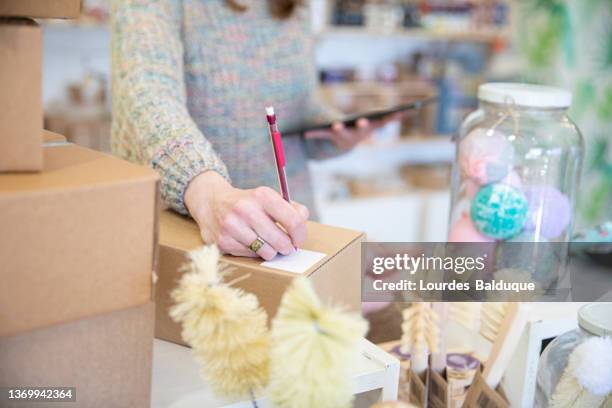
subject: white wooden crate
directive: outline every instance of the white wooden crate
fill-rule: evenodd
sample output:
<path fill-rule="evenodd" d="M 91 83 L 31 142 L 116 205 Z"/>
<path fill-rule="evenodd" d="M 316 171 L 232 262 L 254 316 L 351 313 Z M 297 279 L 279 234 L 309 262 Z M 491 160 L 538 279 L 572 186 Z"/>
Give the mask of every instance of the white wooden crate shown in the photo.
<path fill-rule="evenodd" d="M 199 368 L 193 357 L 189 348 L 156 339 L 154 344 L 152 393 L 151 408 L 215 408 L 219 407 L 230 408 L 253 408 L 253 404 L 250 400 L 242 401 L 234 401 L 216 397 L 206 385 L 199 374 Z M 352 374 L 354 394 L 360 394 L 364 397 L 356 397 L 355 406 L 369 406 L 373 397 L 378 400 L 395 400 L 397 396 L 399 377 L 399 361 L 367 340 L 362 339 L 360 343 L 361 357 L 356 363 Z M 262 408 L 273 408 L 271 403 L 266 396 L 257 399 L 257 407 Z"/>

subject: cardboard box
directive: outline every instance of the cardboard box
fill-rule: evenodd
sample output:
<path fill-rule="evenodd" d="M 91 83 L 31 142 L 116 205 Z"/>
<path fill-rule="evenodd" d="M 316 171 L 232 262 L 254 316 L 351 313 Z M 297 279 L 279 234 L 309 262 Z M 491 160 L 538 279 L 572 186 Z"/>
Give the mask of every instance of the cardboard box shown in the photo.
<path fill-rule="evenodd" d="M 67 138 L 63 135 L 46 130 L 43 130 L 43 142 L 46 144 L 58 143 L 62 143 L 67 142 Z"/>
<path fill-rule="evenodd" d="M 42 139 L 43 119 L 41 95 L 42 36 L 40 28 L 33 20 L 25 19 L 12 19 L 0 18 L 0 87 L 0 171 L 39 171 L 42 167 Z M 0 7 L 4 4 L 2 0 Z"/>
<path fill-rule="evenodd" d="M 76 387 L 76 402 L 57 403 L 35 402 L 32 406 L 41 407 L 75 406 L 80 408 L 93 407 L 120 407 L 149 408 L 151 387 L 154 311 L 154 303 L 144 305 L 12 336 L 0 338 L 0 387 L 20 387 L 31 386 L 54 387 Z M 14 403 L 15 407 L 31 406 L 22 403 Z"/>
<path fill-rule="evenodd" d="M 51 18 L 72 19 L 76 18 L 80 15 L 81 7 L 81 0 L 2 0 L 0 3 L 0 16 L 14 16 L 38 18 Z"/>
<path fill-rule="evenodd" d="M 151 299 L 156 242 L 157 176 L 153 170 L 126 162 L 117 158 L 70 144 L 44 148 L 44 168 L 41 173 L 0 175 L 0 282 L 0 337 L 143 304 Z"/>
<path fill-rule="evenodd" d="M 308 226 L 308 240 L 302 248 L 327 254 L 328 255 L 302 274 L 311 280 L 318 295 L 325 302 L 344 305 L 354 311 L 361 311 L 361 272 L 360 268 L 361 254 L 361 243 L 365 237 L 360 232 L 309 222 Z M 159 258 L 157 271 L 158 277 L 155 288 L 156 312 L 156 337 L 184 345 L 180 335 L 180 326 L 172 321 L 168 315 L 168 310 L 172 303 L 170 292 L 175 286 L 180 277 L 178 270 L 187 260 L 186 253 L 203 245 L 198 227 L 193 220 L 168 211 L 163 211 L 160 216 Z M 234 268 L 233 272 L 228 276 L 228 280 L 251 273 L 249 278 L 242 280 L 234 285 L 257 296 L 261 305 L 266 311 L 270 320 L 275 315 L 282 296 L 285 290 L 297 274 L 261 266 L 262 259 L 222 256 L 222 262 Z"/>

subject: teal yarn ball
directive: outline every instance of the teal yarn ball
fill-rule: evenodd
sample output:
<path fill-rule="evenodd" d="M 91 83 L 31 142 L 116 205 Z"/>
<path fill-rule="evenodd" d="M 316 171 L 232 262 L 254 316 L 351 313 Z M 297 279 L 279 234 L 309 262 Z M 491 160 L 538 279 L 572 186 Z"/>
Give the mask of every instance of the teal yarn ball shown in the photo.
<path fill-rule="evenodd" d="M 498 183 L 492 183 L 481 188 L 472 200 L 471 209 L 471 217 L 475 226 L 484 234 L 495 239 L 508 239 L 518 234 L 524 227 L 527 220 L 528 204 L 526 197 L 521 191 L 516 188 L 506 184 Z"/>

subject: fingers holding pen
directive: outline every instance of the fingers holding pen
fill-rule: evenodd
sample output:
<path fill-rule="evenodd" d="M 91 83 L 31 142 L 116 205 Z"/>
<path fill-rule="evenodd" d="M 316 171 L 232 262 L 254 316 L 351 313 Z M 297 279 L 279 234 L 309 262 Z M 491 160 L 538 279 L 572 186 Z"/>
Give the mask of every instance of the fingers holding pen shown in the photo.
<path fill-rule="evenodd" d="M 294 247 L 291 239 L 270 217 L 264 210 L 262 206 L 258 206 L 250 202 L 240 203 L 237 209 L 238 214 L 246 221 L 246 225 L 255 232 L 256 236 L 251 242 L 258 237 L 262 239 L 276 252 L 287 255 L 294 251 Z"/>
<path fill-rule="evenodd" d="M 294 248 L 302 246 L 306 239 L 306 222 L 308 215 L 308 210 L 304 207 L 299 205 L 295 206 L 286 201 L 275 191 L 267 187 L 260 187 L 255 190 L 256 198 L 261 202 L 263 209 L 270 219 L 278 223 L 286 232 L 290 239 L 290 241 Z"/>
<path fill-rule="evenodd" d="M 267 260 L 274 258 L 278 253 L 287 254 L 294 252 L 295 248 L 303 245 L 306 239 L 306 222 L 309 216 L 308 209 L 299 203 L 285 201 L 279 193 L 268 187 L 260 187 L 253 189 L 242 189 L 234 188 L 217 173 L 210 171 L 199 175 L 190 183 L 185 199 L 186 205 L 199 226 L 205 243 L 216 243 L 223 253 L 239 256 L 259 256 Z M 259 238 L 265 242 L 254 252 L 250 247 Z"/>
<path fill-rule="evenodd" d="M 306 237 L 306 221 L 309 215 L 307 208 L 300 204 L 287 202 L 275 191 L 267 187 L 260 187 L 252 190 L 242 190 L 236 200 L 231 204 L 220 223 L 220 232 L 217 238 L 217 242 L 223 252 L 235 255 L 253 256 L 257 255 L 267 260 L 274 258 L 279 253 L 285 255 L 293 253 L 295 249 L 304 244 Z M 259 248 L 252 250 L 251 245 L 259 239 L 264 243 Z"/>
<path fill-rule="evenodd" d="M 265 237 L 260 233 L 255 231 L 248 223 L 245 219 L 239 216 L 229 215 L 224 222 L 224 227 L 218 239 L 217 243 L 223 252 L 238 256 L 243 256 L 254 257 L 259 256 L 266 260 L 270 260 L 274 258 L 279 251 L 271 245 Z M 249 247 L 258 239 L 264 240 L 261 247 L 255 252 Z"/>

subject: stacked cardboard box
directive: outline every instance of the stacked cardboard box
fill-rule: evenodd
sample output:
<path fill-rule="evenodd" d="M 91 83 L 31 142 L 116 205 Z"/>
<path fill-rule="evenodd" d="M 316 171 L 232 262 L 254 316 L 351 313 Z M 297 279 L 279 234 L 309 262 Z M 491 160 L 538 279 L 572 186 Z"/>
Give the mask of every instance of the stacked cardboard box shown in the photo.
<path fill-rule="evenodd" d="M 43 141 L 44 145 L 50 145 L 56 143 L 66 143 L 68 139 L 64 136 L 60 134 L 53 132 L 45 130 L 43 132 Z"/>
<path fill-rule="evenodd" d="M 110 407 L 150 407 L 150 396 L 152 361 L 152 346 L 154 310 L 153 302 L 144 305 L 67 323 L 7 337 L 0 337 L 0 385 L 11 387 L 43 386 L 48 387 L 74 387 L 76 401 L 65 405 L 55 402 L 18 403 L 0 406 L 32 407 Z"/>
<path fill-rule="evenodd" d="M 0 218 L 3 232 L 0 236 L 0 256 L 2 260 L 0 295 L 0 335 L 9 335 L 50 325 L 143 304 L 150 300 L 155 238 L 156 176 L 152 170 L 128 163 L 108 155 L 69 144 L 44 148 L 45 167 L 41 173 L 0 175 Z"/>
<path fill-rule="evenodd" d="M 44 167 L 40 173 L 0 173 L 0 258 L 2 262 L 0 275 L 0 386 L 76 386 L 78 406 L 101 406 L 87 401 L 104 401 L 104 406 L 147 406 L 150 393 L 150 370 L 153 334 L 152 275 L 155 265 L 157 237 L 157 175 L 150 169 L 134 165 L 108 155 L 66 143 L 56 143 L 44 148 Z"/>
<path fill-rule="evenodd" d="M 30 17 L 66 18 L 78 16 L 79 0 L 0 0 L 0 282 L 0 387 L 74 387 L 75 399 L 70 405 L 76 407 L 149 407 L 150 398 L 154 311 L 152 296 L 152 273 L 155 266 L 157 238 L 158 177 L 151 169 L 131 164 L 110 156 L 66 143 L 65 137 L 42 130 L 41 83 L 41 29 Z M 0 393 L 0 406 L 31 406 L 33 401 L 7 401 L 7 393 Z M 35 406 L 56 406 L 58 402 L 48 402 L 37 399 Z"/>
<path fill-rule="evenodd" d="M 13 171 L 40 171 L 42 167 L 42 141 L 43 115 L 41 97 L 42 57 L 42 34 L 40 26 L 31 18 L 78 18 L 81 6 L 80 0 L 1 0 L 0 6 L 0 172 Z"/>
<path fill-rule="evenodd" d="M 41 98 L 41 89 L 42 35 L 39 25 L 31 19 L 19 18 L 8 18 L 0 17 L 0 172 L 7 171 L 39 171 L 42 167 L 42 132 L 43 118 Z"/>
<path fill-rule="evenodd" d="M 81 9 L 81 0 L 2 0 L 0 3 L 0 16 L 14 16 L 21 17 L 44 18 L 73 19 L 79 17 Z"/>

